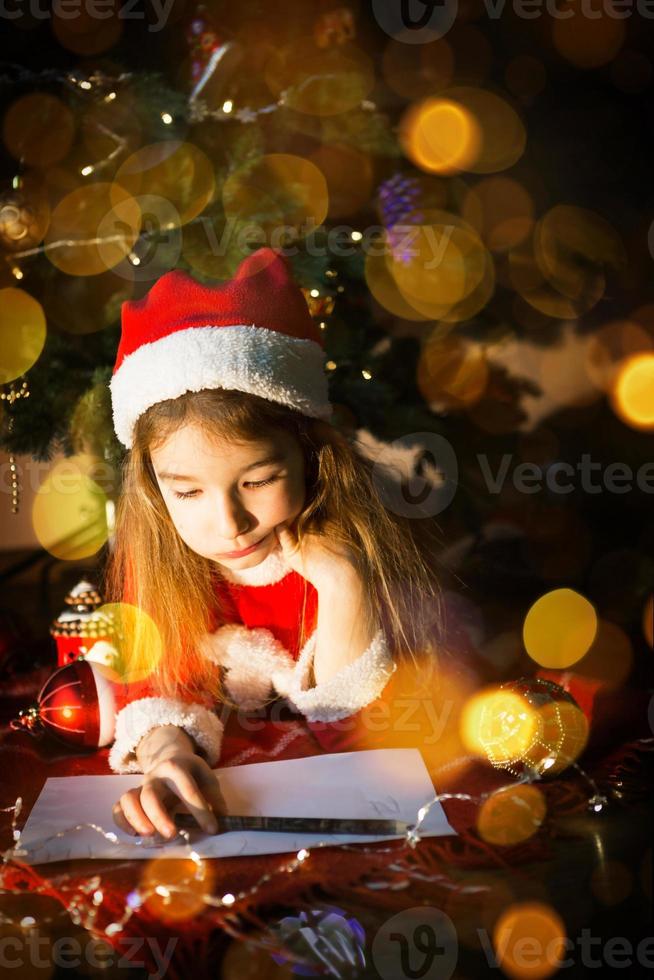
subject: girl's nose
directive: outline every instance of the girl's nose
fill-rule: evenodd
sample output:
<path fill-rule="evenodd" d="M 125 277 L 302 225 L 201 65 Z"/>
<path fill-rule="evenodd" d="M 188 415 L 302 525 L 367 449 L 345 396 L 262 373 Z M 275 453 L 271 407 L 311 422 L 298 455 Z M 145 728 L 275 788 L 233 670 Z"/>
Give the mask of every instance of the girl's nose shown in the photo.
<path fill-rule="evenodd" d="M 218 533 L 225 541 L 231 541 L 244 534 L 249 530 L 250 522 L 246 511 L 240 502 L 231 498 L 224 498 L 216 503 L 215 516 Z"/>

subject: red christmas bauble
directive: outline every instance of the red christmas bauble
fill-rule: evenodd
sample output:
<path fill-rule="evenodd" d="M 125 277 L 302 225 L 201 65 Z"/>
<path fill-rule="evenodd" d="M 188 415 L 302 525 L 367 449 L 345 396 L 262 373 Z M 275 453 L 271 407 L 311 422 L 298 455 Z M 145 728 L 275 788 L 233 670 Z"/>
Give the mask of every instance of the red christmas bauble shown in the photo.
<path fill-rule="evenodd" d="M 111 671 L 103 665 L 81 659 L 77 659 L 55 671 L 46 681 L 38 695 L 36 704 L 19 713 L 19 718 L 11 722 L 11 727 L 16 730 L 26 730 L 34 734 L 48 733 L 64 743 L 80 747 L 97 748 L 109 744 L 114 737 L 116 706 L 116 691 Z"/>

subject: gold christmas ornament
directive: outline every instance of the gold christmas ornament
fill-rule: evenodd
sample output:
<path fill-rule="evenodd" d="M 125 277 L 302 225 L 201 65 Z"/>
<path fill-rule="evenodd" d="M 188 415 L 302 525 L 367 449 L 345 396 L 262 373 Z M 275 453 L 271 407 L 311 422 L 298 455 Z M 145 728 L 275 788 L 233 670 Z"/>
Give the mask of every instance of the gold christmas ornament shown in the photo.
<path fill-rule="evenodd" d="M 36 197 L 32 198 L 22 189 L 11 189 L 0 193 L 0 244 L 6 251 L 15 252 L 32 248 L 42 241 L 49 223 L 49 209 L 45 201 Z"/>
<path fill-rule="evenodd" d="M 470 749 L 486 759 L 496 768 L 505 770 L 517 777 L 522 777 L 527 770 L 542 776 L 558 774 L 576 761 L 586 746 L 589 726 L 586 717 L 570 694 L 557 684 L 541 678 L 524 678 L 479 692 L 468 702 L 462 717 L 462 737 Z"/>

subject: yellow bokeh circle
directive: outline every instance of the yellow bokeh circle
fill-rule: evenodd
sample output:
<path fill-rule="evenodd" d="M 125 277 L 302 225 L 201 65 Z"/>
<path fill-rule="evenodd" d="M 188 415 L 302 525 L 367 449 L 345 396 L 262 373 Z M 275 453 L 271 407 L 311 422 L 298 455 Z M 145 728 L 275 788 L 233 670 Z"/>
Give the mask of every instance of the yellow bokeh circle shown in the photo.
<path fill-rule="evenodd" d="M 540 597 L 532 606 L 526 615 L 523 627 L 523 641 L 528 654 L 537 663 L 546 668 L 566 668 L 580 660 L 590 648 L 597 634 L 598 620 L 594 606 L 584 597 L 572 589 L 563 588 L 551 591 Z"/>
<path fill-rule="evenodd" d="M 64 273 L 75 276 L 89 276 L 96 275 L 114 267 L 128 255 L 137 239 L 141 223 L 141 211 L 139 205 L 129 193 L 115 184 L 99 182 L 79 187 L 66 195 L 54 209 L 45 242 L 48 247 L 46 253 L 51 263 Z"/>
<path fill-rule="evenodd" d="M 535 785 L 519 784 L 495 792 L 484 800 L 477 817 L 477 828 L 480 835 L 488 843 L 507 846 L 516 844 L 533 836 L 539 829 L 546 815 L 546 805 L 544 795 Z"/>
<path fill-rule="evenodd" d="M 160 663 L 163 651 L 163 647 L 160 632 L 151 616 L 137 606 L 129 603 L 106 603 L 97 611 L 113 620 L 115 632 L 115 643 L 118 653 L 116 664 L 117 680 L 125 684 L 138 684 L 151 678 Z"/>
<path fill-rule="evenodd" d="M 43 548 L 59 559 L 73 561 L 95 555 L 106 542 L 108 535 L 106 508 L 107 497 L 104 491 L 84 470 L 82 466 L 76 467 L 64 459 L 50 471 L 36 492 L 32 509 L 32 522 L 34 531 Z"/>
<path fill-rule="evenodd" d="M 283 247 L 284 241 L 275 239 L 276 235 L 289 233 L 291 238 L 307 236 L 323 223 L 327 215 L 329 200 L 327 183 L 321 170 L 308 159 L 292 154 L 273 153 L 263 156 L 254 167 L 242 167 L 231 174 L 224 182 L 222 192 L 225 215 L 235 221 L 249 221 L 261 230 L 271 246 Z"/>
<path fill-rule="evenodd" d="M 654 353 L 642 352 L 625 360 L 618 371 L 611 394 L 611 401 L 615 412 L 624 422 L 633 428 L 646 431 L 654 431 Z"/>
<path fill-rule="evenodd" d="M 47 331 L 45 314 L 40 303 L 23 289 L 8 287 L 0 290 L 0 384 L 5 384 L 16 379 L 31 368 L 40 356 L 45 343 Z"/>
<path fill-rule="evenodd" d="M 513 905 L 500 916 L 493 931 L 493 944 L 497 960 L 503 972 L 509 977 L 519 980 L 542 980 L 558 972 L 565 956 L 566 948 L 566 929 L 561 917 L 548 905 L 538 902 L 527 902 Z"/>
<path fill-rule="evenodd" d="M 399 137 L 406 156 L 419 168 L 429 173 L 448 175 L 472 168 L 480 150 L 481 142 L 481 131 L 475 116 L 461 103 L 450 98 L 434 97 L 424 100 L 408 109 L 400 123 Z"/>
<path fill-rule="evenodd" d="M 147 145 L 139 149 L 125 160 L 116 173 L 115 193 L 119 202 L 122 188 L 134 197 L 148 195 L 164 199 L 169 204 L 168 211 L 177 211 L 180 226 L 184 225 L 203 212 L 206 206 L 212 201 L 215 191 L 215 170 L 208 156 L 192 143 L 171 140 Z"/>
<path fill-rule="evenodd" d="M 493 765 L 505 766 L 522 760 L 533 745 L 538 733 L 538 719 L 534 708 L 518 693 L 496 688 L 490 688 L 476 694 L 466 703 L 461 716 L 461 735 L 464 743 L 470 751 L 488 759 Z"/>

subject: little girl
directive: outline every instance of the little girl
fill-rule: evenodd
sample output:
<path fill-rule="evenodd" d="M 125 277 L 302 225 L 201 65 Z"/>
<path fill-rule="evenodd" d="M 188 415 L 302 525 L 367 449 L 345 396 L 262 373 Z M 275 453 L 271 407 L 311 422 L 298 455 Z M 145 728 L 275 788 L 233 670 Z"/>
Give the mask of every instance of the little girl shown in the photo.
<path fill-rule="evenodd" d="M 412 537 L 410 522 L 386 511 L 375 488 L 373 466 L 330 422 L 322 337 L 282 254 L 264 247 L 243 260 L 233 279 L 218 285 L 203 285 L 179 270 L 164 274 L 143 299 L 123 304 L 121 340 L 110 387 L 116 435 L 128 449 L 106 589 L 112 601 L 130 603 L 154 621 L 160 637 L 155 656 L 151 635 L 137 618 L 128 646 L 134 664 L 147 664 L 147 678 L 131 685 L 118 713 L 109 764 L 116 773 L 144 772 L 144 784 L 124 794 L 114 807 L 114 822 L 128 833 L 174 835 L 173 809 L 187 809 L 207 833 L 216 831 L 215 813 L 225 809 L 213 768 L 219 761 L 224 726 L 213 709 L 228 700 L 249 711 L 280 697 L 314 726 L 353 717 L 380 696 L 400 661 L 434 657 L 434 641 L 427 622 L 436 622 L 437 592 L 426 561 Z"/>

